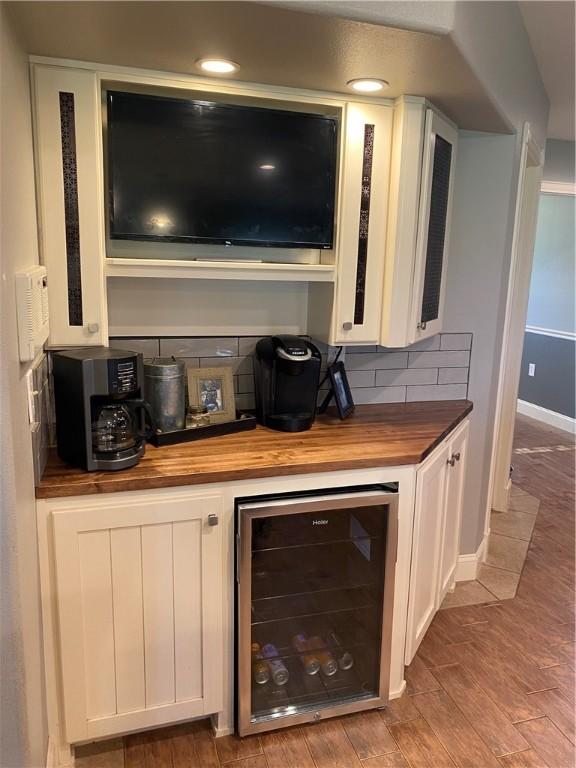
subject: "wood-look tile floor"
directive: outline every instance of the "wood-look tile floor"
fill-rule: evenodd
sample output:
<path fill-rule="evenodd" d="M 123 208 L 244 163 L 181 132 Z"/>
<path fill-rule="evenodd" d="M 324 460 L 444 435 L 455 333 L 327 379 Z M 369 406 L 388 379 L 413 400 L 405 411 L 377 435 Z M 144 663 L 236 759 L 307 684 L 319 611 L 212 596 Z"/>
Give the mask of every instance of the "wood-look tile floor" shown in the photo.
<path fill-rule="evenodd" d="M 574 689 L 574 545 L 574 450 L 514 452 L 516 494 L 524 492 L 541 501 L 516 595 L 513 599 L 445 609 L 437 614 L 412 664 L 406 669 L 407 693 L 385 709 L 241 740 L 233 736 L 213 740 L 207 721 L 132 736 L 101 747 L 94 746 L 78 750 L 77 765 L 81 768 L 326 768 L 562 768 L 575 768 Z M 575 445 L 571 436 L 519 416 L 516 433 L 515 448 Z"/>

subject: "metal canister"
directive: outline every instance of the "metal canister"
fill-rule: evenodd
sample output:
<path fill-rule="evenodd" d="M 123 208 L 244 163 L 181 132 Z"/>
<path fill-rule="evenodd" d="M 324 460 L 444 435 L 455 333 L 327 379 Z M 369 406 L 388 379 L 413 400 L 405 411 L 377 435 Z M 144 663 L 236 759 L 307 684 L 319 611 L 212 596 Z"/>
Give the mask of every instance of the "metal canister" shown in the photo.
<path fill-rule="evenodd" d="M 185 362 L 172 358 L 155 358 L 144 361 L 144 385 L 145 397 L 151 407 L 156 429 L 166 432 L 185 428 Z"/>

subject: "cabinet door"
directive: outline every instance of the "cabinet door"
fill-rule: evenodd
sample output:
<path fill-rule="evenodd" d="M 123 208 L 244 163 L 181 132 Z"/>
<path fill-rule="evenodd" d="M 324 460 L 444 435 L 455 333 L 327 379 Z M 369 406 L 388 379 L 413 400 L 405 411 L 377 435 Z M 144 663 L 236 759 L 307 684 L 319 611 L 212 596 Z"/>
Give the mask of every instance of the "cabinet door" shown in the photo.
<path fill-rule="evenodd" d="M 436 450 L 422 465 L 417 472 L 415 507 L 407 630 L 406 654 L 405 663 L 410 664 L 437 610 L 438 581 L 441 550 L 441 539 L 444 523 L 445 489 L 448 446 L 444 446 Z"/>
<path fill-rule="evenodd" d="M 79 346 L 102 345 L 107 343 L 107 321 L 104 267 L 104 207 L 100 99 L 97 75 L 93 72 L 37 65 L 34 69 L 36 165 L 41 255 L 47 269 L 50 327 L 49 343 L 53 346 Z"/>
<path fill-rule="evenodd" d="M 222 581 L 223 563 L 221 525 L 213 525 L 222 511 L 219 495 L 190 495 L 168 500 L 134 501 L 107 507 L 84 507 L 53 512 L 54 549 L 66 739 L 71 743 L 131 731 L 217 712 L 222 709 Z"/>
<path fill-rule="evenodd" d="M 446 499 L 440 571 L 438 583 L 438 597 L 437 602 L 439 607 L 447 592 L 453 586 L 459 550 L 459 542 L 461 525 L 463 492 L 468 440 L 469 425 L 467 421 L 456 432 L 448 444 L 449 452 L 447 468 L 446 493 Z"/>
<path fill-rule="evenodd" d="M 428 109 L 426 115 L 420 203 L 414 279 L 412 313 L 413 341 L 437 334 L 442 328 L 450 219 L 452 203 L 457 141 L 457 130 L 432 110 Z"/>
<path fill-rule="evenodd" d="M 332 337 L 334 344 L 359 343 L 378 343 L 380 333 L 390 161 L 392 133 L 392 109 L 388 105 L 347 104 L 344 121 L 341 180 L 339 192 L 337 243 L 337 280 L 335 290 L 334 324 Z"/>

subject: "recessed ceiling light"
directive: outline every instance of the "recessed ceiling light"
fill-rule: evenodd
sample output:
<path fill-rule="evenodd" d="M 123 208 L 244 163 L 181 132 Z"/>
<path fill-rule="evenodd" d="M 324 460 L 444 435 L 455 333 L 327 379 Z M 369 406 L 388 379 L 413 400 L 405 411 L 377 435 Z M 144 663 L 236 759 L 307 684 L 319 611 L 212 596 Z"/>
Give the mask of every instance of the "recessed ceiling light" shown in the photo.
<path fill-rule="evenodd" d="M 238 71 L 240 67 L 238 64 L 230 60 L 214 58 L 202 58 L 196 61 L 197 66 L 204 71 L 213 74 L 229 74 Z"/>
<path fill-rule="evenodd" d="M 275 170 L 276 166 L 275 165 L 270 163 L 265 163 L 267 164 L 261 164 L 259 167 L 260 170 L 267 171 L 271 171 Z"/>
<path fill-rule="evenodd" d="M 347 85 L 358 92 L 369 93 L 375 93 L 388 88 L 390 84 L 386 80 L 371 78 L 360 78 L 348 81 Z"/>

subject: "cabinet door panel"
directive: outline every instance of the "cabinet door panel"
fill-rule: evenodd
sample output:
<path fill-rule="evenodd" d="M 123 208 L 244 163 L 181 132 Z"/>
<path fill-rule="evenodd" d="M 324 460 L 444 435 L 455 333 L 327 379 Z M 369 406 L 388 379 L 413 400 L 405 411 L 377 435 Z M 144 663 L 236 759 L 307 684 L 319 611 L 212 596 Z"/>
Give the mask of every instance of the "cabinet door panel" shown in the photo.
<path fill-rule="evenodd" d="M 438 607 L 442 602 L 443 598 L 454 583 L 455 573 L 459 550 L 459 542 L 461 525 L 464 479 L 466 464 L 469 424 L 464 423 L 449 442 L 449 459 L 455 463 L 447 467 L 446 506 L 444 528 L 442 540 L 442 549 L 439 582 Z"/>
<path fill-rule="evenodd" d="M 440 561 L 441 539 L 443 528 L 445 496 L 446 466 L 448 451 L 447 446 L 434 453 L 418 470 L 417 477 L 410 586 L 407 631 L 406 654 L 406 665 L 411 662 L 437 609 L 438 578 Z"/>
<path fill-rule="evenodd" d="M 97 73 L 88 71 L 36 65 L 34 69 L 35 103 L 35 139 L 40 242 L 42 259 L 47 268 L 50 321 L 50 344 L 57 346 L 78 346 L 103 345 L 107 343 L 106 288 L 104 274 L 104 255 L 103 172 L 100 101 Z"/>
<path fill-rule="evenodd" d="M 173 703 L 175 698 L 174 661 L 174 584 L 173 580 L 172 523 L 147 526 L 141 528 L 142 546 L 142 585 L 144 624 L 146 706 L 150 707 Z"/>
<path fill-rule="evenodd" d="M 141 500 L 112 506 L 56 510 L 53 514 L 55 562 L 66 738 L 72 743 L 218 712 L 222 707 L 222 548 L 221 525 L 209 526 L 208 514 L 221 515 L 220 496 L 188 496 L 162 502 Z"/>
<path fill-rule="evenodd" d="M 141 527 L 114 528 L 110 533 L 113 581 L 114 631 L 117 712 L 121 713 L 142 710 L 146 704 L 144 652 L 142 577 Z"/>
<path fill-rule="evenodd" d="M 450 218 L 452 203 L 457 141 L 457 132 L 451 125 L 432 110 L 427 110 L 424 137 L 424 148 L 421 192 L 416 253 L 412 317 L 414 341 L 434 335 L 442 330 Z"/>
<path fill-rule="evenodd" d="M 339 191 L 337 244 L 338 274 L 336 288 L 333 338 L 335 343 L 378 343 L 380 333 L 388 196 L 390 157 L 391 149 L 392 109 L 388 106 L 351 103 L 347 105 L 344 127 L 341 182 Z"/>
<path fill-rule="evenodd" d="M 116 703 L 114 685 L 115 675 L 113 610 L 110 547 L 110 531 L 83 531 L 78 538 L 78 550 L 83 637 L 83 641 L 90 663 L 86 665 L 86 710 L 88 718 L 97 718 L 116 714 Z"/>

